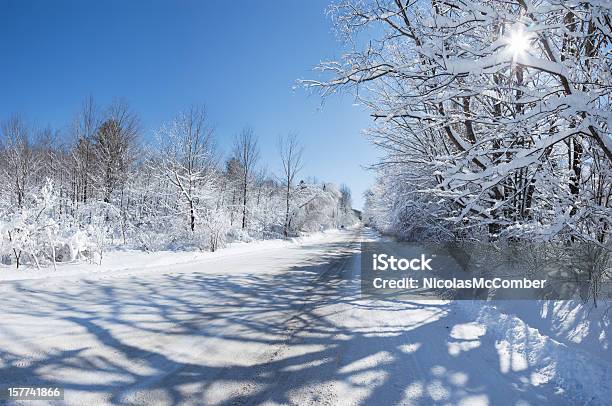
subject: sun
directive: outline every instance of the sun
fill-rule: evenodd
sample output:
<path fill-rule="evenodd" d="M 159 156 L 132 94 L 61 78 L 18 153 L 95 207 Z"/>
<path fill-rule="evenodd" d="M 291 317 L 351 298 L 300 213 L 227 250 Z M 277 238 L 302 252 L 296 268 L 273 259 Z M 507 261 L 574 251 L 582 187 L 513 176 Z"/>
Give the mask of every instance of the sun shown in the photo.
<path fill-rule="evenodd" d="M 530 43 L 531 39 L 528 34 L 521 30 L 513 31 L 507 39 L 508 49 L 510 53 L 514 56 L 516 56 L 525 52 L 530 48 Z"/>

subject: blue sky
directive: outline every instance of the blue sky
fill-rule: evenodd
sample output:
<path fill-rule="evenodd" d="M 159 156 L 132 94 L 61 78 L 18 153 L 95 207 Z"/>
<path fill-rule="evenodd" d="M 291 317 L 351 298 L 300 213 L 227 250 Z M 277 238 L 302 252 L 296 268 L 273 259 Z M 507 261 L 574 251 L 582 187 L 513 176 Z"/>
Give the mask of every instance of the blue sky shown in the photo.
<path fill-rule="evenodd" d="M 117 97 L 125 98 L 141 118 L 144 138 L 149 137 L 160 125 L 191 105 L 205 104 L 216 129 L 218 144 L 223 151 L 229 151 L 233 136 L 245 125 L 252 126 L 260 139 L 262 159 L 270 171 L 278 171 L 276 140 L 279 134 L 296 131 L 305 147 L 305 167 L 302 175 L 349 185 L 353 191 L 355 207 L 362 207 L 362 192 L 373 182 L 373 175 L 361 167 L 374 161 L 375 152 L 361 134 L 361 130 L 369 125 L 370 119 L 362 108 L 354 105 L 350 95 L 328 99 L 322 109 L 320 98 L 301 89 L 294 89 L 296 79 L 316 77 L 312 69 L 319 61 L 338 58 L 344 50 L 333 34 L 330 19 L 324 14 L 329 1 L 266 0 L 262 1 L 48 1 L 0 0 L 0 120 L 17 111 L 34 125 L 64 129 L 90 93 L 100 105 L 107 104 Z"/>

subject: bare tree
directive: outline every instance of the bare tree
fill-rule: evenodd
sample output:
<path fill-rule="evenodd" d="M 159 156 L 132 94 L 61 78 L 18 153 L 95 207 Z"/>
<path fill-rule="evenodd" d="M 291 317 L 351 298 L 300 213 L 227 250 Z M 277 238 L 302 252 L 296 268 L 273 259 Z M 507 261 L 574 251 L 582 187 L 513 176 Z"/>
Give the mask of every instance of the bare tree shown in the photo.
<path fill-rule="evenodd" d="M 345 184 L 342 184 L 340 188 L 340 193 L 341 195 L 339 203 L 340 208 L 343 213 L 348 213 L 352 208 L 352 196 L 350 188 Z"/>
<path fill-rule="evenodd" d="M 114 191 L 124 186 L 128 176 L 128 170 L 135 157 L 136 148 L 139 129 L 139 120 L 137 115 L 133 113 L 125 101 L 115 101 L 108 109 L 107 116 L 98 129 L 95 136 L 95 152 L 100 165 L 101 176 L 99 180 L 105 202 L 110 202 Z"/>
<path fill-rule="evenodd" d="M 230 225 L 233 225 L 239 198 L 239 189 L 241 181 L 241 172 L 240 165 L 235 157 L 231 157 L 226 161 L 224 176 L 224 183 L 222 188 L 223 192 L 227 194 L 227 201 L 226 203 L 228 207 L 230 216 Z"/>
<path fill-rule="evenodd" d="M 0 166 L 0 171 L 4 172 L 3 176 L 9 184 L 9 188 L 12 189 L 16 205 L 20 208 L 23 206 L 25 197 L 31 184 L 35 179 L 36 173 L 40 168 L 40 161 L 30 138 L 29 130 L 26 124 L 19 115 L 14 115 L 1 124 L 0 148 L 3 156 L 4 165 Z"/>
<path fill-rule="evenodd" d="M 81 110 L 75 119 L 73 126 L 73 130 L 75 137 L 75 145 L 72 150 L 73 172 L 73 200 L 76 202 L 82 202 L 87 203 L 91 193 L 92 182 L 94 177 L 93 144 L 101 124 L 100 115 L 94 101 L 93 97 L 89 96 L 84 102 Z"/>
<path fill-rule="evenodd" d="M 234 143 L 234 150 L 233 155 L 240 167 L 241 172 L 242 188 L 242 229 L 245 229 L 247 225 L 247 200 L 250 181 L 260 156 L 257 139 L 252 128 L 246 127 L 237 136 Z"/>
<path fill-rule="evenodd" d="M 279 150 L 281 158 L 283 170 L 283 180 L 285 188 L 285 198 L 286 206 L 284 228 L 284 234 L 286 238 L 289 234 L 290 227 L 291 225 L 290 206 L 292 194 L 292 189 L 297 173 L 302 169 L 303 165 L 302 157 L 303 153 L 303 147 L 300 146 L 295 133 L 291 133 L 284 137 L 279 138 Z"/>

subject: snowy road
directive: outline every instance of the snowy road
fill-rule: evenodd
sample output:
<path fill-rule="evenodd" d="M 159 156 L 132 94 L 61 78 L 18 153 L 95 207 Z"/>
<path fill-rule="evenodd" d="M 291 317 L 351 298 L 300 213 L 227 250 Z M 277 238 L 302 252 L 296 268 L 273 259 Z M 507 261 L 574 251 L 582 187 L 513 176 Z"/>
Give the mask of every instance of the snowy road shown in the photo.
<path fill-rule="evenodd" d="M 65 387 L 65 404 L 191 404 L 195 405 L 278 404 L 513 404 L 565 404 L 564 399 L 530 367 L 525 359 L 505 351 L 497 337 L 461 311 L 455 302 L 394 302 L 361 300 L 359 294 L 359 241 L 369 236 L 360 230 L 328 233 L 302 244 L 289 244 L 210 258 L 174 266 L 160 266 L 132 273 L 3 282 L 0 286 L 1 305 L 0 324 L 0 385 Z"/>

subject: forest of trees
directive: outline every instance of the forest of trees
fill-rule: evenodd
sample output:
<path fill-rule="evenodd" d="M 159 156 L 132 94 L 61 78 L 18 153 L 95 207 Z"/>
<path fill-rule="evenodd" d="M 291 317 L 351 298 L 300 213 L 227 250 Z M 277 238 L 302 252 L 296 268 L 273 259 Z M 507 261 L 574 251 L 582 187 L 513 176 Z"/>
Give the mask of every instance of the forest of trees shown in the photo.
<path fill-rule="evenodd" d="M 126 102 L 116 101 L 102 109 L 89 97 L 66 130 L 36 129 L 17 114 L 0 119 L 0 262 L 18 267 L 22 264 L 40 266 L 81 259 L 100 262 L 107 247 L 122 245 L 149 251 L 165 249 L 190 249 L 215 250 L 229 241 L 291 237 L 300 233 L 350 225 L 357 222 L 350 207 L 350 191 L 345 187 L 339 188 L 332 184 L 299 180 L 303 162 L 303 150 L 296 135 L 290 134 L 278 139 L 278 162 L 283 171 L 277 176 L 267 172 L 260 159 L 258 141 L 253 129 L 245 128 L 236 136 L 229 156 L 223 157 L 216 145 L 216 135 L 203 108 L 193 107 L 159 129 L 148 143 L 137 115 Z"/>
<path fill-rule="evenodd" d="M 338 34 L 351 49 L 341 60 L 320 64 L 323 79 L 302 81 L 307 87 L 328 95 L 347 90 L 355 95 L 358 103 L 369 108 L 376 124 L 366 134 L 384 155 L 375 166 L 379 179 L 367 193 L 364 220 L 383 231 L 409 238 L 444 240 L 469 237 L 486 241 L 505 239 L 571 241 L 589 241 L 599 246 L 609 244 L 612 215 L 612 117 L 611 106 L 612 76 L 612 4 L 608 1 L 516 0 L 459 1 L 451 0 L 425 2 L 394 0 L 360 1 L 340 1 L 329 8 Z"/>

